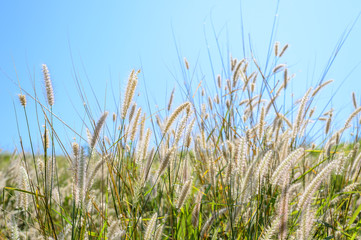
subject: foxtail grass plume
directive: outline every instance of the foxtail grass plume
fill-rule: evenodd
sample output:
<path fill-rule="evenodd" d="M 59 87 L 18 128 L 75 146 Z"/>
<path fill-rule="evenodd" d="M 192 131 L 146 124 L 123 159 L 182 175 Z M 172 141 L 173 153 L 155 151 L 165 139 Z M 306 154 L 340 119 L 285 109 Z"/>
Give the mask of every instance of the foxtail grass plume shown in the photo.
<path fill-rule="evenodd" d="M 330 116 L 327 120 L 325 128 L 325 134 L 327 135 L 330 129 L 331 122 L 331 118 Z"/>
<path fill-rule="evenodd" d="M 313 195 L 318 188 L 326 177 L 331 173 L 338 164 L 339 159 L 336 159 L 331 162 L 320 172 L 318 174 L 307 186 L 300 198 L 300 199 L 297 205 L 298 209 L 301 210 L 310 203 L 311 200 Z"/>
<path fill-rule="evenodd" d="M 246 168 L 246 156 L 247 146 L 246 141 L 243 136 L 237 140 L 237 145 L 235 157 L 235 161 L 237 165 L 237 166 L 242 174 L 245 172 Z"/>
<path fill-rule="evenodd" d="M 198 228 L 199 218 L 201 204 L 202 196 L 203 198 L 203 193 L 200 191 L 199 191 L 195 200 L 195 205 L 192 212 L 192 225 L 196 228 Z"/>
<path fill-rule="evenodd" d="M 304 208 L 303 207 L 303 211 L 301 215 L 301 222 L 299 230 L 297 232 L 297 239 L 304 240 L 309 240 L 312 235 L 312 230 L 315 224 L 314 225 L 314 220 L 315 214 L 312 210 L 310 205 L 309 205 Z M 336 238 L 334 239 L 338 239 L 340 238 Z"/>
<path fill-rule="evenodd" d="M 274 51 L 276 58 L 278 56 L 279 48 L 279 46 L 280 42 L 276 41 L 274 47 Z"/>
<path fill-rule="evenodd" d="M 149 172 L 151 169 L 151 168 L 153 161 L 154 153 L 155 151 L 153 147 L 152 149 L 148 155 L 146 164 L 145 165 L 142 175 L 142 181 L 143 185 L 144 185 L 146 181 L 147 181 L 149 176 Z"/>
<path fill-rule="evenodd" d="M 173 113 L 171 114 L 169 118 L 166 122 L 163 130 L 163 134 L 166 134 L 171 126 L 178 116 L 183 110 L 188 109 L 187 111 L 189 111 L 190 107 L 190 103 L 189 102 L 185 102 L 175 109 Z"/>
<path fill-rule="evenodd" d="M 293 139 L 295 139 L 298 133 L 302 122 L 305 106 L 308 99 L 308 97 L 312 89 L 312 87 L 308 89 L 308 90 L 301 100 L 300 106 L 296 118 L 293 129 Z"/>
<path fill-rule="evenodd" d="M 123 103 L 122 107 L 121 118 L 124 119 L 125 119 L 126 115 L 132 101 L 134 95 L 138 80 L 138 76 L 136 76 L 140 73 L 140 69 L 136 72 L 133 70 L 129 76 Z"/>
<path fill-rule="evenodd" d="M 144 236 L 144 240 L 148 240 L 151 239 L 153 231 L 154 231 L 154 227 L 155 227 L 158 214 L 156 212 L 152 217 L 149 222 L 146 230 Z"/>
<path fill-rule="evenodd" d="M 263 182 L 263 177 L 264 179 L 266 175 L 269 170 L 269 166 L 272 158 L 273 151 L 271 150 L 269 150 L 262 159 L 259 165 L 257 172 L 257 179 L 258 177 L 261 183 Z"/>
<path fill-rule="evenodd" d="M 195 120 L 195 117 L 189 125 L 185 134 L 185 142 L 186 140 L 185 145 L 188 149 L 189 148 L 191 143 L 191 139 L 192 139 L 191 135 L 195 122 L 196 118 Z"/>
<path fill-rule="evenodd" d="M 20 102 L 23 107 L 26 107 L 27 102 L 26 97 L 25 95 L 21 94 L 18 95 L 19 99 Z"/>
<path fill-rule="evenodd" d="M 108 239 L 110 240 L 114 240 L 121 239 L 122 236 L 126 233 L 121 227 L 121 223 L 119 220 L 117 221 L 112 222 L 108 229 L 107 236 Z"/>
<path fill-rule="evenodd" d="M 136 163 L 140 165 L 145 158 L 147 153 L 150 140 L 150 138 L 152 131 L 148 128 L 144 139 L 139 139 L 137 147 L 138 148 L 136 152 Z"/>
<path fill-rule="evenodd" d="M 45 128 L 44 131 L 44 133 L 42 137 L 43 141 L 43 144 L 44 148 L 48 149 L 50 146 L 50 141 L 49 132 L 47 128 Z"/>
<path fill-rule="evenodd" d="M 201 230 L 200 236 L 201 234 L 202 239 L 206 239 L 206 236 L 204 235 L 208 234 L 208 231 L 213 223 L 215 219 L 215 217 L 211 216 L 210 216 L 204 224 Z"/>
<path fill-rule="evenodd" d="M 230 61 L 231 67 L 231 71 L 234 71 L 235 66 L 237 62 L 237 61 L 235 58 L 234 60 L 231 54 L 230 57 Z"/>
<path fill-rule="evenodd" d="M 14 222 L 11 225 L 11 239 L 14 240 L 20 240 L 20 236 L 19 229 L 17 225 L 17 224 L 13 218 L 12 222 Z"/>
<path fill-rule="evenodd" d="M 283 182 L 281 197 L 278 209 L 278 214 L 280 217 L 280 222 L 278 238 L 282 240 L 287 238 L 288 229 L 287 224 L 288 224 L 289 206 L 289 186 L 290 174 L 289 172 L 284 175 L 283 180 L 282 178 Z"/>
<path fill-rule="evenodd" d="M 265 123 L 265 110 L 263 106 L 261 109 L 260 120 L 259 118 L 258 133 L 258 137 L 261 142 L 263 134 Z"/>
<path fill-rule="evenodd" d="M 290 167 L 303 155 L 304 149 L 302 148 L 300 148 L 293 151 L 293 152 L 289 154 L 287 158 L 282 161 L 274 172 L 271 178 L 271 182 L 274 184 L 279 184 L 281 178 L 284 174 L 288 172 Z"/>
<path fill-rule="evenodd" d="M 273 73 L 276 73 L 285 68 L 286 65 L 284 64 L 280 64 L 278 65 L 273 69 Z"/>
<path fill-rule="evenodd" d="M 133 142 L 135 139 L 136 133 L 138 129 L 140 114 L 141 116 L 141 110 L 142 112 L 141 108 L 138 108 L 137 113 L 133 121 L 132 128 L 131 126 L 131 131 L 130 140 Z"/>
<path fill-rule="evenodd" d="M 101 130 L 103 126 L 108 115 L 108 113 L 109 112 L 105 111 L 100 118 L 95 126 L 94 132 L 91 138 L 90 144 L 90 148 L 93 149 L 95 146 L 99 137 L 100 133 Z"/>
<path fill-rule="evenodd" d="M 273 236 L 277 233 L 280 223 L 281 220 L 279 216 L 278 216 L 274 218 L 270 225 L 263 234 L 260 239 L 263 240 L 269 240 L 273 239 Z"/>
<path fill-rule="evenodd" d="M 355 109 L 357 109 L 357 102 L 355 92 L 352 92 L 352 98 L 353 104 Z"/>
<path fill-rule="evenodd" d="M 313 92 L 311 96 L 313 97 L 322 89 L 329 84 L 333 82 L 332 78 L 331 80 L 329 80 L 319 85 Z"/>
<path fill-rule="evenodd" d="M 175 87 L 172 91 L 168 104 L 167 110 L 170 111 L 173 101 L 175 89 Z"/>
<path fill-rule="evenodd" d="M 100 169 L 105 161 L 105 158 L 107 158 L 107 156 L 103 157 L 97 162 L 97 163 L 94 167 L 93 171 L 91 172 L 89 176 L 87 176 L 86 185 L 85 185 L 86 187 L 85 193 L 89 192 L 93 184 L 95 177 L 97 173 Z"/>
<path fill-rule="evenodd" d="M 44 64 L 43 63 L 42 68 L 44 79 L 46 89 L 47 99 L 49 105 L 52 106 L 54 105 L 54 94 L 52 85 L 52 81 L 51 81 L 49 72 L 48 68 L 46 64 Z"/>
<path fill-rule="evenodd" d="M 168 150 L 166 154 L 161 162 L 156 176 L 156 180 L 159 181 L 159 179 L 162 175 L 164 171 L 169 164 L 171 160 L 173 154 L 175 150 L 175 147 L 173 147 L 169 149 Z"/>
<path fill-rule="evenodd" d="M 189 70 L 189 64 L 186 58 L 184 56 L 184 60 L 185 64 L 187 70 Z"/>
<path fill-rule="evenodd" d="M 348 128 L 350 125 L 350 123 L 355 116 L 359 113 L 361 112 L 361 107 L 358 108 L 349 116 L 344 125 L 344 129 Z"/>
<path fill-rule="evenodd" d="M 45 175 L 46 183 L 45 181 L 46 187 L 46 191 L 48 198 L 50 198 L 52 197 L 53 181 L 54 179 L 55 157 L 50 157 L 46 159 L 45 164 Z"/>
<path fill-rule="evenodd" d="M 45 168 L 44 163 L 40 158 L 37 158 L 37 165 L 40 175 L 42 175 L 44 177 L 45 172 Z"/>
<path fill-rule="evenodd" d="M 78 170 L 79 164 L 79 146 L 76 142 L 72 143 L 73 155 L 72 164 L 72 168 L 73 176 L 72 174 L 73 179 L 72 184 L 72 188 L 73 198 L 74 202 L 78 202 L 79 194 L 78 190 L 79 190 L 78 186 L 79 180 L 79 168 Z"/>
<path fill-rule="evenodd" d="M 218 88 L 222 89 L 220 88 L 222 88 L 222 80 L 221 75 L 217 75 L 217 82 Z"/>
<path fill-rule="evenodd" d="M 139 141 L 141 141 L 142 143 L 143 139 L 145 130 L 146 114 L 145 112 L 142 117 L 140 122 L 139 135 Z"/>
<path fill-rule="evenodd" d="M 77 187 L 78 197 L 77 195 L 76 204 L 78 205 L 82 205 L 84 200 L 85 194 L 86 181 L 87 171 L 87 165 L 86 160 L 84 154 L 84 150 L 85 149 L 81 148 L 80 155 L 78 159 L 77 168 L 78 166 L 77 179 L 78 177 Z"/>
<path fill-rule="evenodd" d="M 179 140 L 180 141 L 182 134 L 184 131 L 185 130 L 188 119 L 190 116 L 190 111 L 189 114 L 185 114 L 181 120 L 178 127 L 177 131 L 175 135 L 174 144 L 178 144 Z"/>
<path fill-rule="evenodd" d="M 21 176 L 21 184 L 20 188 L 25 191 L 30 191 L 30 187 L 28 178 L 29 178 L 28 174 L 25 168 L 23 167 L 20 168 Z M 28 193 L 20 193 L 20 206 L 23 210 L 27 210 L 29 204 Z"/>
<path fill-rule="evenodd" d="M 132 121 L 134 114 L 137 106 L 138 105 L 134 102 L 131 107 L 129 112 L 128 119 L 129 123 Z"/>
<path fill-rule="evenodd" d="M 241 76 L 241 78 L 244 82 L 245 79 L 243 71 L 241 68 L 241 67 L 245 60 L 243 58 L 237 65 L 235 68 L 233 75 L 233 87 L 235 87 L 238 81 L 239 76 Z M 229 91 L 232 91 L 232 87 L 230 83 L 228 86 L 229 87 Z"/>
<path fill-rule="evenodd" d="M 284 81 L 283 86 L 284 84 L 284 89 L 288 88 L 287 87 L 288 79 L 288 70 L 289 69 L 285 68 L 284 73 Z"/>
<path fill-rule="evenodd" d="M 205 235 L 207 235 L 210 228 L 215 220 L 225 213 L 227 210 L 227 208 L 224 208 L 222 209 L 210 216 L 203 226 L 200 234 L 202 238 L 205 238 Z"/>
<path fill-rule="evenodd" d="M 155 232 L 154 236 L 154 240 L 161 240 L 162 238 L 164 228 L 164 224 L 160 224 L 157 228 L 157 230 Z"/>
<path fill-rule="evenodd" d="M 185 183 L 181 191 L 178 199 L 177 206 L 178 209 L 182 208 L 183 205 L 188 196 L 192 186 L 192 179 L 191 179 L 186 182 Z"/>
<path fill-rule="evenodd" d="M 289 45 L 287 43 L 282 49 L 279 55 L 279 57 L 282 57 L 287 49 Z"/>

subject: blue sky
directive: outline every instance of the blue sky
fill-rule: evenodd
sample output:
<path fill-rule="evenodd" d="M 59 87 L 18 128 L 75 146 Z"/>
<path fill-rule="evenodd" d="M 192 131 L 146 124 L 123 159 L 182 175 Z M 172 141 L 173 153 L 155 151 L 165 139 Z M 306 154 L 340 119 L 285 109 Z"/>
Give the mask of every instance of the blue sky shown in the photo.
<path fill-rule="evenodd" d="M 182 82 L 182 70 L 178 59 L 187 58 L 192 68 L 196 68 L 196 79 L 203 79 L 206 86 L 212 89 L 213 79 L 210 63 L 211 58 L 215 74 L 222 72 L 220 57 L 227 58 L 228 50 L 234 57 L 243 58 L 242 44 L 241 17 L 242 12 L 246 52 L 249 53 L 250 42 L 255 55 L 263 66 L 265 62 L 277 4 L 277 0 L 257 0 L 227 1 L 206 0 L 180 1 L 14 1 L 0 2 L 0 27 L 1 31 L 0 50 L 0 106 L 3 114 L 0 118 L 0 149 L 11 150 L 19 144 L 13 101 L 16 107 L 25 148 L 29 150 L 25 121 L 17 97 L 19 90 L 17 83 L 17 75 L 21 86 L 33 94 L 33 81 L 41 99 L 45 99 L 40 64 L 47 63 L 53 80 L 55 95 L 54 112 L 71 126 L 80 131 L 81 121 L 75 110 L 82 111 L 82 104 L 75 86 L 75 77 L 82 78 L 91 103 L 96 104 L 87 80 L 91 83 L 102 106 L 107 95 L 106 109 L 113 113 L 112 92 L 118 97 L 123 92 L 126 79 L 131 69 L 139 67 L 143 70 L 138 91 L 140 102 L 145 100 L 144 88 L 146 84 L 151 105 L 165 106 L 171 91 L 175 86 L 178 101 L 182 101 L 178 84 Z M 352 24 L 361 10 L 361 2 L 357 0 L 342 1 L 310 0 L 281 0 L 277 14 L 275 41 L 280 41 L 282 45 L 287 43 L 291 46 L 283 59 L 296 75 L 291 87 L 296 97 L 301 96 L 308 87 L 318 82 L 332 52 L 343 34 Z M 352 112 L 351 92 L 355 91 L 360 101 L 361 61 L 361 22 L 357 21 L 325 79 L 335 79 L 334 84 L 318 98 L 320 104 L 333 96 L 332 104 L 342 117 Z M 36 135 L 36 118 L 31 113 L 34 109 L 34 103 L 28 98 L 30 125 Z M 59 125 L 59 132 L 67 139 L 74 138 L 72 134 Z M 95 118 L 99 117 L 102 110 L 94 107 Z M 221 55 L 218 51 L 217 38 Z"/>

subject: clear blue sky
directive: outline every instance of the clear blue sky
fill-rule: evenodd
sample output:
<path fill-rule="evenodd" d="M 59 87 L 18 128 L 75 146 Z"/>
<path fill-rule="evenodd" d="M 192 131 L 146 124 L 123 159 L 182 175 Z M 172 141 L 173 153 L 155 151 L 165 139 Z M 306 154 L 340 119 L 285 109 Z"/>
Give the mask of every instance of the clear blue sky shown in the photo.
<path fill-rule="evenodd" d="M 17 97 L 19 90 L 16 84 L 16 72 L 22 87 L 32 93 L 32 83 L 34 79 L 40 99 L 44 99 L 41 70 L 41 64 L 47 63 L 53 80 L 55 95 L 54 112 L 60 116 L 70 125 L 80 131 L 81 123 L 75 109 L 82 110 L 82 105 L 75 87 L 74 71 L 85 83 L 89 80 L 103 106 L 106 89 L 108 93 L 107 111 L 113 112 L 111 90 L 118 96 L 124 89 L 125 81 L 132 68 L 142 68 L 144 76 L 140 78 L 139 99 L 145 99 L 143 78 L 146 82 L 152 105 L 164 106 L 173 87 L 178 87 L 177 80 L 182 83 L 182 76 L 178 58 L 187 57 L 191 67 L 197 66 L 197 78 L 203 78 L 207 86 L 212 86 L 213 79 L 207 50 L 209 50 L 216 74 L 221 71 L 220 58 L 213 30 L 216 32 L 223 57 L 227 58 L 227 49 L 237 58 L 243 58 L 242 45 L 241 18 L 240 1 L 198 0 L 184 1 L 23 1 L 14 0 L 0 2 L 0 28 L 1 32 L 0 49 L 0 105 L 1 109 L 0 126 L 0 149 L 10 150 L 19 145 L 13 102 L 14 100 L 26 149 L 28 148 L 24 118 Z M 296 75 L 292 87 L 297 98 L 311 85 L 318 82 L 330 56 L 341 36 L 351 25 L 361 10 L 361 2 L 357 0 L 340 1 L 320 0 L 281 0 L 277 17 L 275 40 L 291 44 L 284 60 Z M 356 23 L 325 79 L 335 79 L 333 86 L 320 97 L 319 102 L 335 94 L 331 104 L 343 114 L 348 114 L 352 111 L 350 91 L 355 91 L 359 99 L 361 95 L 361 69 L 358 65 L 361 61 L 361 20 Z M 277 0 L 241 0 L 246 48 L 249 53 L 249 38 L 257 58 L 264 64 L 277 5 Z M 59 127 L 60 134 L 69 139 L 75 136 Z M 30 126 L 36 132 L 36 118 L 30 116 Z M 29 115 L 35 108 L 29 98 Z M 101 111 L 94 106 L 94 114 L 99 116 Z M 95 101 L 86 83 L 91 101 Z M 337 87 L 343 82 L 342 88 Z"/>

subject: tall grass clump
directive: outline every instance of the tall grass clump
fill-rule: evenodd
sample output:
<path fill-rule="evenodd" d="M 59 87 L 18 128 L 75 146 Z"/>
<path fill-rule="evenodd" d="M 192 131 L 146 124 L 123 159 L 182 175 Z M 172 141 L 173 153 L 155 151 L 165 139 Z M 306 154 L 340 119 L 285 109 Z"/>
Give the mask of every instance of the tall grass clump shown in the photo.
<path fill-rule="evenodd" d="M 131 71 L 123 98 L 110 118 L 111 109 L 104 109 L 97 115 L 91 112 L 89 106 L 84 105 L 86 114 L 81 132 L 74 131 L 78 140 L 59 139 L 59 131 L 53 122 L 59 121 L 67 128 L 71 128 L 54 113 L 56 107 L 51 79 L 47 65 L 43 65 L 44 84 L 46 92 L 46 103 L 22 89 L 19 97 L 21 109 L 27 117 L 27 98 L 33 99 L 38 109 L 38 119 L 45 119 L 44 123 L 39 123 L 39 133 L 42 141 L 35 141 L 30 128 L 26 134 L 32 143 L 39 142 L 43 144 L 38 148 L 32 144 L 32 153 L 26 153 L 21 148 L 11 156 L 11 163 L 5 176 L 5 186 L 0 199 L 2 212 L 0 237 L 12 239 L 355 239 L 361 235 L 360 178 L 361 157 L 358 128 L 361 109 L 353 92 L 352 97 L 354 109 L 338 131 L 332 119 L 333 111 L 314 112 L 315 99 L 332 81 L 326 81 L 308 89 L 294 105 L 287 109 L 284 100 L 290 93 L 287 89 L 289 82 L 294 80 L 287 65 L 280 63 L 289 45 L 282 46 L 277 42 L 274 48 L 274 65 L 264 72 L 254 58 L 230 59 L 229 74 L 218 75 L 215 80 L 215 95 L 206 91 L 201 85 L 184 97 L 185 103 L 174 103 L 174 89 L 164 109 L 154 113 L 147 111 L 134 101 L 139 71 Z M 192 65 L 185 59 L 184 71 L 192 71 Z M 313 128 L 320 128 L 317 140 L 312 133 Z M 344 136 L 351 132 L 354 136 L 347 143 Z M 281 79 L 272 86 L 269 79 Z"/>

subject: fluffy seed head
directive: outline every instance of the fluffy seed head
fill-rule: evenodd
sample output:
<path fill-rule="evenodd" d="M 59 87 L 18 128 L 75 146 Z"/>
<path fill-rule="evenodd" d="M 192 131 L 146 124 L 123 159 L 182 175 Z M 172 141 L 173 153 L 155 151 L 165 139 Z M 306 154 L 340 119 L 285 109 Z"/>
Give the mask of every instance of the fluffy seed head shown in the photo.
<path fill-rule="evenodd" d="M 44 64 L 43 63 L 42 68 L 44 79 L 46 89 L 48 104 L 51 106 L 55 105 L 54 104 L 54 96 L 52 84 L 50 77 L 49 71 L 46 64 Z"/>
<path fill-rule="evenodd" d="M 279 57 L 282 57 L 285 52 L 287 49 L 289 45 L 287 43 L 282 49 L 279 55 Z"/>
<path fill-rule="evenodd" d="M 355 92 L 352 92 L 352 96 L 353 104 L 355 108 L 356 110 L 357 108 L 357 102 Z"/>
<path fill-rule="evenodd" d="M 189 64 L 186 58 L 184 56 L 184 60 L 185 64 L 187 70 L 189 70 Z"/>
<path fill-rule="evenodd" d="M 301 209 L 305 206 L 307 206 L 310 201 L 313 195 L 318 188 L 322 182 L 332 171 L 338 164 L 338 161 L 341 159 L 336 159 L 331 162 L 319 173 L 318 174 L 307 186 L 303 194 L 302 194 L 298 203 L 298 209 L 302 210 Z"/>
<path fill-rule="evenodd" d="M 124 119 L 125 119 L 126 115 L 133 98 L 137 84 L 138 80 L 138 75 L 140 71 L 139 69 L 136 73 L 133 69 L 128 79 L 128 81 L 125 94 L 123 103 L 122 108 L 121 118 Z"/>
<path fill-rule="evenodd" d="M 133 141 L 134 141 L 136 134 L 136 133 L 138 129 L 139 120 L 141 113 L 141 108 L 139 108 L 137 112 L 136 117 L 134 119 L 132 127 L 131 132 L 130 140 Z"/>
<path fill-rule="evenodd" d="M 167 107 L 168 111 L 170 111 L 173 101 L 174 96 L 175 88 L 174 88 L 171 94 L 168 104 L 168 109 Z"/>
<path fill-rule="evenodd" d="M 158 214 L 156 212 L 152 217 L 148 224 L 148 226 L 144 235 L 144 240 L 149 240 L 151 238 L 156 222 Z"/>
<path fill-rule="evenodd" d="M 20 102 L 23 107 L 26 107 L 27 102 L 26 97 L 25 95 L 21 94 L 18 95 L 19 99 Z"/>
<path fill-rule="evenodd" d="M 319 85 L 314 91 L 311 96 L 313 97 L 323 88 L 329 84 L 333 82 L 332 78 L 331 80 L 329 80 Z"/>
<path fill-rule="evenodd" d="M 345 129 L 349 127 L 350 125 L 350 123 L 355 116 L 360 112 L 361 112 L 361 107 L 360 107 L 356 109 L 349 117 L 346 121 L 344 127 Z"/>
<path fill-rule="evenodd" d="M 163 134 L 166 134 L 168 131 L 170 127 L 181 112 L 185 109 L 191 108 L 190 107 L 190 103 L 188 102 L 186 102 L 184 103 L 174 110 L 174 112 L 172 113 L 167 121 L 163 130 Z"/>
<path fill-rule="evenodd" d="M 287 67 L 284 71 L 284 89 L 286 89 L 288 81 L 288 72 Z"/>
<path fill-rule="evenodd" d="M 277 41 L 276 41 L 274 46 L 275 56 L 278 56 L 279 44 L 281 44 Z"/>
<path fill-rule="evenodd" d="M 277 184 L 279 183 L 282 176 L 289 171 L 290 167 L 303 155 L 304 149 L 302 148 L 300 148 L 295 150 L 290 154 L 289 154 L 287 158 L 281 162 L 277 168 L 274 172 L 272 176 L 271 181 L 273 184 Z"/>
<path fill-rule="evenodd" d="M 96 144 L 100 134 L 100 132 L 103 126 L 108 115 L 108 113 L 109 112 L 105 111 L 100 118 L 97 123 L 95 127 L 93 136 L 92 136 L 90 144 L 90 148 L 94 148 Z"/>
<path fill-rule="evenodd" d="M 22 175 L 21 178 L 21 184 L 20 188 L 23 190 L 28 191 L 30 190 L 27 171 L 26 170 L 24 167 L 21 167 L 20 170 Z M 25 211 L 28 207 L 29 203 L 28 194 L 26 193 L 21 193 L 20 200 L 20 207 L 22 207 Z"/>
<path fill-rule="evenodd" d="M 43 142 L 44 148 L 48 149 L 50 147 L 50 143 L 49 132 L 47 128 L 46 130 L 45 128 L 44 133 L 42 137 L 43 137 Z"/>
<path fill-rule="evenodd" d="M 192 181 L 191 179 L 187 181 L 184 185 L 180 193 L 178 201 L 177 206 L 178 209 L 182 208 L 183 205 L 189 194 L 192 184 Z"/>
<path fill-rule="evenodd" d="M 325 134 L 327 135 L 330 129 L 331 122 L 331 118 L 330 116 L 327 120 L 325 130 Z"/>
<path fill-rule="evenodd" d="M 194 208 L 192 212 L 192 224 L 196 229 L 198 226 L 199 220 L 199 216 L 201 204 L 201 202 L 203 194 L 201 191 L 199 191 L 197 196 L 195 200 L 195 204 Z"/>
<path fill-rule="evenodd" d="M 129 113 L 128 117 L 129 123 L 130 123 L 133 118 L 136 108 L 137 104 L 134 102 L 131 107 Z"/>
<path fill-rule="evenodd" d="M 221 90 L 222 86 L 222 80 L 220 75 L 218 75 L 217 78 L 217 82 L 218 88 L 220 88 Z"/>
<path fill-rule="evenodd" d="M 273 73 L 277 73 L 278 72 L 284 68 L 285 68 L 285 64 L 281 64 L 277 65 L 273 70 Z"/>
<path fill-rule="evenodd" d="M 162 238 L 163 231 L 164 227 L 164 224 L 163 224 L 159 226 L 158 226 L 156 231 L 155 234 L 154 239 L 157 240 L 161 240 Z"/>
<path fill-rule="evenodd" d="M 168 165 L 170 163 L 171 157 L 175 149 L 173 146 L 172 148 L 168 150 L 165 156 L 160 164 L 158 171 L 157 178 L 156 176 L 157 180 L 159 180 L 160 177 L 163 173 L 165 169 Z"/>

